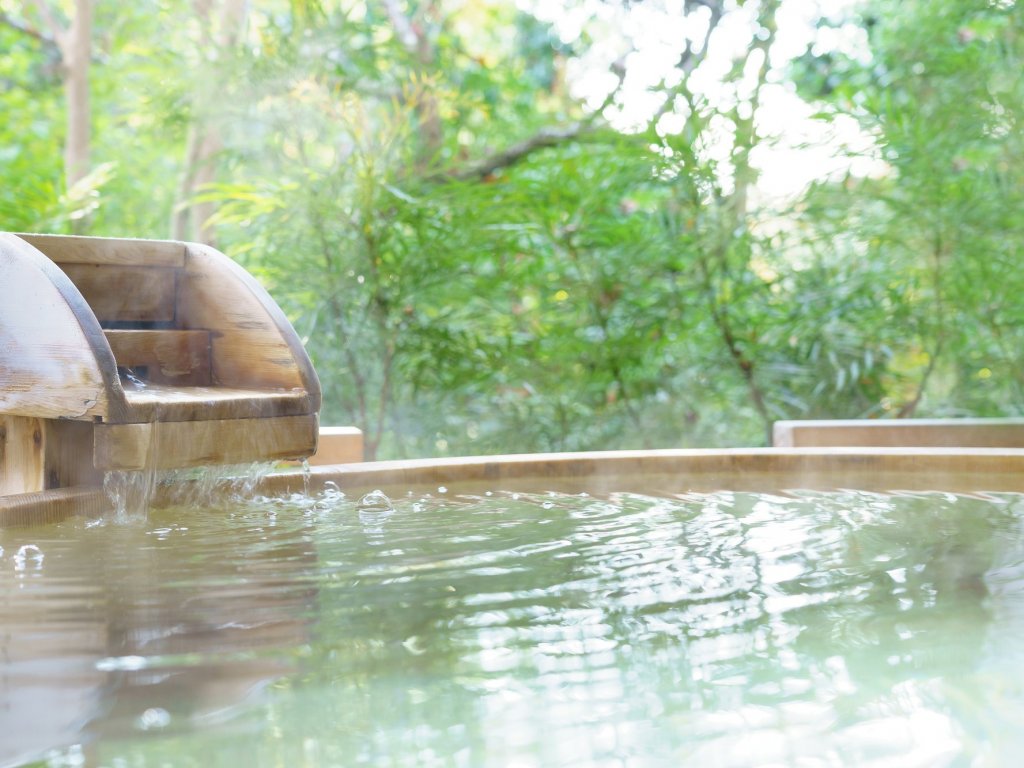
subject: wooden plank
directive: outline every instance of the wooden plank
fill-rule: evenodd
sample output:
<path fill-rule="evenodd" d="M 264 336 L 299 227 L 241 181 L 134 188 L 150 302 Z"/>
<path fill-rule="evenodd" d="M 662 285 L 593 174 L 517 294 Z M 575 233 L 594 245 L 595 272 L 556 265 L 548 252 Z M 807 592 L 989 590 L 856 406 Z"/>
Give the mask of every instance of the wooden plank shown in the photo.
<path fill-rule="evenodd" d="M 747 449 L 637 451 L 468 457 L 445 459 L 377 462 L 274 473 L 261 480 L 254 492 L 265 493 L 320 492 L 329 481 L 353 496 L 361 490 L 379 488 L 396 497 L 413 488 L 433 489 L 446 484 L 450 493 L 528 489 L 534 492 L 549 490 L 585 491 L 595 494 L 633 490 L 649 493 L 680 493 L 717 490 L 783 492 L 789 489 L 854 489 L 874 491 L 1024 492 L 1024 450 L 1002 449 L 887 448 Z M 101 489 L 75 489 L 0 497 L 0 526 L 50 521 L 77 514 L 99 514 L 110 506 Z M 169 494 L 158 489 L 155 505 L 171 503 L 181 495 L 173 488 Z M 152 425 L 125 425 L 108 427 L 113 430 L 146 428 Z"/>
<path fill-rule="evenodd" d="M 101 323 L 110 322 L 172 322 L 175 318 L 176 288 L 176 269 L 88 264 L 65 264 L 64 271 L 84 297 L 92 311 Z"/>
<path fill-rule="evenodd" d="M 212 335 L 211 344 L 212 375 L 215 382 L 231 386 L 282 388 L 304 388 L 304 381 L 287 346 L 282 344 L 275 331 L 257 330 L 218 331 Z"/>
<path fill-rule="evenodd" d="M 210 352 L 210 334 L 205 331 L 156 330 L 107 330 L 105 334 L 118 366 L 136 369 L 147 369 L 144 378 L 148 383 L 181 386 L 207 386 L 211 384 Z"/>
<path fill-rule="evenodd" d="M 20 234 L 19 237 L 39 250 L 53 261 L 62 264 L 101 264 L 125 266 L 184 267 L 186 248 L 183 242 L 130 239 L 31 234 Z"/>
<path fill-rule="evenodd" d="M 99 517 L 111 510 L 111 503 L 101 488 L 63 488 L 63 489 L 8 495 L 0 495 L 0 528 L 23 526 L 51 524 L 76 516 Z"/>
<path fill-rule="evenodd" d="M 363 436 L 362 431 L 354 427 L 320 427 L 317 451 L 308 461 L 310 465 L 321 466 L 362 462 L 364 457 Z"/>
<path fill-rule="evenodd" d="M 309 399 L 303 390 L 270 390 L 217 387 L 177 387 L 161 385 L 148 385 L 140 389 L 127 389 L 125 395 L 129 411 L 126 421 L 135 422 L 166 421 L 193 421 L 207 419 L 252 419 L 302 415 L 311 413 Z"/>
<path fill-rule="evenodd" d="M 81 295 L 65 274 L 43 255 L 20 239 L 7 233 L 0 233 L 0 412 L 18 415 L 59 418 L 90 418 L 118 414 L 123 406 L 115 363 L 99 324 Z"/>
<path fill-rule="evenodd" d="M 40 419 L 20 416 L 0 415 L 0 495 L 25 493 L 45 490 L 44 422 Z"/>
<path fill-rule="evenodd" d="M 178 323 L 181 328 L 206 329 L 212 331 L 212 371 L 215 384 L 232 387 L 301 388 L 307 392 L 311 402 L 310 411 L 319 411 L 321 396 L 320 385 L 307 354 L 291 325 L 280 309 L 251 275 L 224 255 L 209 247 L 190 243 L 187 250 L 186 268 L 180 280 L 178 299 Z"/>
<path fill-rule="evenodd" d="M 790 490 L 942 491 L 955 493 L 1024 492 L 1024 450 L 1002 449 L 881 448 L 667 450 L 489 456 L 362 463 L 313 468 L 310 472 L 294 471 L 272 474 L 262 479 L 256 491 L 268 494 L 320 492 L 329 481 L 351 496 L 377 488 L 397 497 L 411 491 L 435 491 L 444 485 L 451 494 L 522 490 L 538 493 L 548 491 L 600 494 L 626 491 L 662 495 L 723 490 L 780 494 Z"/>
<path fill-rule="evenodd" d="M 881 420 L 831 420 L 779 421 L 773 426 L 773 444 L 778 447 L 839 447 L 843 446 L 890 447 L 991 447 L 1024 448 L 1024 419 L 921 419 Z"/>
<path fill-rule="evenodd" d="M 276 418 L 217 420 L 136 424 L 96 425 L 94 437 L 96 467 L 106 470 L 164 469 L 302 458 L 315 453 L 317 440 L 317 415 Z"/>

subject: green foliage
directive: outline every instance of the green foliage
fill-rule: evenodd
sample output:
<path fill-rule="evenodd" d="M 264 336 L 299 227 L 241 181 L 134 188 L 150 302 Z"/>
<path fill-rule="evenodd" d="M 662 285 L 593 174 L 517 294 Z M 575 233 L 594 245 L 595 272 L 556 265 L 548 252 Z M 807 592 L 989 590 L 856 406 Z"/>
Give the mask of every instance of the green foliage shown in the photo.
<path fill-rule="evenodd" d="M 908 413 L 920 402 L 928 413 L 996 415 L 1019 412 L 1021 391 L 1019 342 L 1021 277 L 1016 265 L 1023 233 L 1019 211 L 1022 199 L 1020 122 L 1024 115 L 1024 88 L 1016 75 L 1022 53 L 1021 10 L 1013 3 L 942 2 L 874 2 L 866 10 L 875 60 L 861 68 L 847 60 L 817 61 L 817 71 L 836 84 L 829 94 L 834 109 L 851 114 L 878 136 L 879 150 L 892 171 L 884 180 L 835 191 L 826 200 L 827 206 L 856 205 L 864 214 L 845 224 L 847 231 L 863 233 L 863 264 L 887 265 L 884 284 L 897 294 L 886 304 L 899 313 L 902 348 L 890 364 L 888 397 Z"/>
<path fill-rule="evenodd" d="M 1022 13 L 1017 4 L 948 0 L 871 0 L 849 18 L 821 22 L 863 30 L 870 48 L 853 55 L 820 43 L 792 62 L 761 64 L 773 44 L 780 1 L 760 0 L 719 9 L 752 20 L 716 92 L 692 86 L 709 53 L 699 41 L 651 90 L 664 104 L 645 127 L 624 130 L 608 120 L 622 104 L 616 91 L 597 114 L 573 94 L 566 76 L 575 60 L 593 54 L 594 27 L 568 45 L 551 25 L 503 1 L 395 3 L 408 28 L 379 2 L 275 2 L 251 11 L 238 45 L 212 46 L 191 6 L 177 0 L 156 0 L 140 6 L 100 9 L 93 66 L 93 174 L 72 190 L 61 179 L 62 93 L 51 47 L 0 23 L 0 106 L 11 118 L 0 123 L 0 217 L 3 229 L 69 231 L 74 224 L 98 235 L 166 236 L 175 206 L 210 205 L 217 243 L 263 280 L 303 335 L 325 386 L 323 423 L 352 423 L 364 429 L 371 454 L 380 457 L 470 453 L 762 443 L 773 419 L 1019 413 L 1024 391 L 1024 278 L 1016 267 L 1022 238 Z M 770 200 L 760 195 L 758 158 L 773 151 L 760 119 L 763 91 L 781 80 L 795 88 L 825 126 L 870 137 L 875 168 L 822 176 L 796 199 Z M 204 125 L 218 135 L 217 181 L 188 199 L 190 137 Z M 707 4 L 686 4 L 687 12 L 709 17 Z M 609 3 L 624 15 L 639 9 Z"/>

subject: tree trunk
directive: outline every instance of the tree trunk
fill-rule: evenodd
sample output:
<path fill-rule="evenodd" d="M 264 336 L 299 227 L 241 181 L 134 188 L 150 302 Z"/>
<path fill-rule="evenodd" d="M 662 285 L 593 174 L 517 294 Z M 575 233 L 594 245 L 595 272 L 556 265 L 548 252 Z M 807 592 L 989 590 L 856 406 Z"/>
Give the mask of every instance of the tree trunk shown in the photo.
<path fill-rule="evenodd" d="M 91 57 L 91 44 L 93 9 L 92 0 L 75 0 L 75 10 L 69 29 L 58 38 L 64 65 L 64 86 L 66 102 L 67 132 L 64 155 L 66 184 L 68 190 L 88 174 L 90 166 L 90 127 L 89 72 Z"/>
<path fill-rule="evenodd" d="M 65 190 L 70 190 L 88 174 L 90 169 L 91 119 L 89 91 L 89 75 L 92 53 L 93 0 L 74 0 L 73 11 L 69 24 L 66 28 L 59 22 L 47 0 L 35 0 L 34 4 L 40 17 L 48 28 L 61 57 L 61 75 L 65 98 L 66 124 L 66 134 L 64 148 L 64 164 Z M 79 235 L 85 228 L 85 223 L 81 218 L 73 222 L 74 232 Z M 25 7 L 27 13 L 30 2 L 26 0 Z M 34 33 L 40 39 L 45 39 L 42 35 Z"/>
<path fill-rule="evenodd" d="M 215 97 L 222 89 L 215 86 L 204 92 L 195 94 L 193 100 L 193 119 L 189 128 L 184 163 L 171 225 L 171 238 L 178 240 L 196 240 L 214 246 L 215 232 L 208 222 L 216 210 L 213 202 L 192 202 L 202 187 L 216 180 L 217 157 L 223 148 L 223 142 L 215 119 L 210 115 Z M 202 31 L 200 45 L 214 53 L 212 66 L 216 68 L 224 53 L 235 47 L 241 37 L 246 20 L 248 5 L 247 0 L 223 0 L 215 17 L 213 0 L 195 0 L 194 5 Z M 216 84 L 221 78 L 221 72 L 212 71 L 209 78 Z"/>

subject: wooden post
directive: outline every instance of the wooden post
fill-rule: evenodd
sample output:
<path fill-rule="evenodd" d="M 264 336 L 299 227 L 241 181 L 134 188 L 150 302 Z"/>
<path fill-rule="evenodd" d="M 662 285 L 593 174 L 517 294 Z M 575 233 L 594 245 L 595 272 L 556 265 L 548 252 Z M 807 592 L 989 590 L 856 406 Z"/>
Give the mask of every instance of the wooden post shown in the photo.
<path fill-rule="evenodd" d="M 89 422 L 77 422 L 8 415 L 0 415 L 0 495 L 35 492 L 74 485 L 97 485 L 102 483 L 102 473 L 93 467 L 92 458 L 93 424 Z"/>

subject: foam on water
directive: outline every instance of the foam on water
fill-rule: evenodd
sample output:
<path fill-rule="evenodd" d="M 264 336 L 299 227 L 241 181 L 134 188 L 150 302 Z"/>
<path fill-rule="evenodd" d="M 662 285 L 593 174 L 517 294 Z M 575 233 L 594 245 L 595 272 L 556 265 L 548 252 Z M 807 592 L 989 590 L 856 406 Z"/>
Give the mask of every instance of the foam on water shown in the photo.
<path fill-rule="evenodd" d="M 352 493 L 330 486 L 323 494 L 238 502 L 223 495 L 210 506 L 154 510 L 143 524 L 95 528 L 74 520 L 52 527 L 0 533 L 0 764 L 176 765 L 562 766 L 645 765 L 1013 765 L 1024 748 L 1024 649 L 1024 498 L 1009 494 L 983 499 L 930 494 L 807 493 L 796 497 L 727 493 L 659 497 L 625 492 L 600 496 L 494 492 L 468 497 L 454 487 L 428 494 Z"/>

